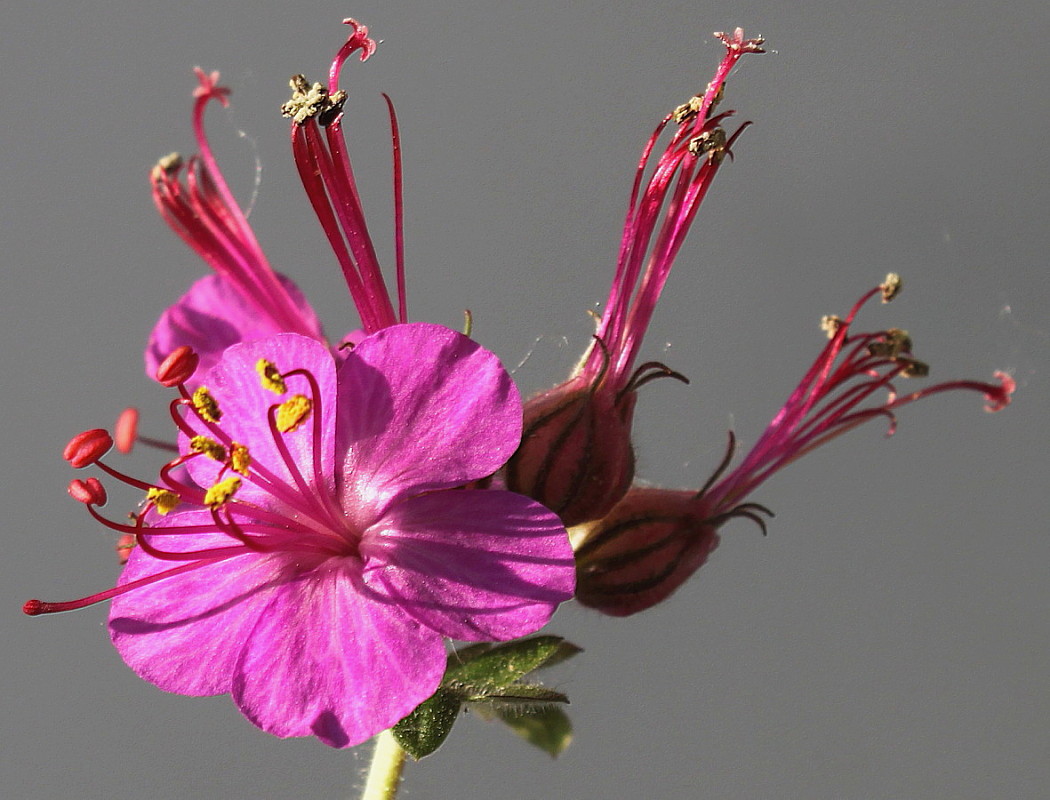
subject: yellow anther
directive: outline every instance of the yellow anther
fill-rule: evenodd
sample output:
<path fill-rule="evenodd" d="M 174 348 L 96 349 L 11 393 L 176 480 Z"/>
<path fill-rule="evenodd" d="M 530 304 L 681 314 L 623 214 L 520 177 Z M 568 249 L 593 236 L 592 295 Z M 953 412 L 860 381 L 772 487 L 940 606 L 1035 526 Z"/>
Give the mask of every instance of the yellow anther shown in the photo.
<path fill-rule="evenodd" d="M 231 469 L 242 475 L 247 476 L 251 462 L 251 457 L 247 447 L 237 443 L 232 443 L 229 462 Z"/>
<path fill-rule="evenodd" d="M 693 156 L 698 157 L 703 153 L 709 158 L 719 164 L 726 154 L 727 137 L 723 128 L 716 127 L 704 132 L 690 140 L 688 144 L 688 150 Z"/>
<path fill-rule="evenodd" d="M 330 96 L 327 89 L 321 82 L 310 84 L 302 74 L 291 77 L 290 86 L 293 89 L 291 99 L 282 105 L 281 110 L 283 116 L 292 118 L 297 124 L 302 124 L 311 117 L 318 116 L 318 121 L 323 125 L 335 114 L 340 111 L 347 98 L 346 93 L 340 90 Z"/>
<path fill-rule="evenodd" d="M 171 491 L 157 487 L 152 487 L 147 492 L 147 501 L 153 503 L 157 513 L 163 516 L 167 514 L 176 508 L 180 501 L 179 495 Z"/>
<path fill-rule="evenodd" d="M 821 318 L 820 325 L 821 330 L 825 332 L 829 339 L 833 339 L 841 328 L 843 324 L 843 320 L 838 315 L 826 315 Z"/>
<path fill-rule="evenodd" d="M 304 395 L 294 395 L 278 407 L 276 426 L 279 431 L 283 433 L 294 432 L 307 419 L 312 408 L 312 401 Z"/>
<path fill-rule="evenodd" d="M 908 359 L 899 359 L 907 364 L 900 373 L 902 377 L 909 378 L 925 377 L 929 375 L 930 368 L 927 364 L 919 360 L 907 358 Z"/>
<path fill-rule="evenodd" d="M 896 360 L 903 354 L 910 354 L 912 347 L 912 340 L 906 331 L 900 329 L 893 328 L 886 330 L 884 341 L 874 342 L 868 345 L 869 353 L 874 356 Z"/>
<path fill-rule="evenodd" d="M 163 183 L 164 181 L 177 175 L 183 164 L 183 160 L 179 153 L 175 152 L 161 158 L 150 171 L 150 177 L 153 182 L 158 183 Z"/>
<path fill-rule="evenodd" d="M 708 111 L 708 117 L 711 113 L 723 100 L 725 95 L 725 88 L 726 84 L 724 82 L 719 85 Z M 708 89 L 712 88 L 710 82 L 708 85 Z"/>
<path fill-rule="evenodd" d="M 276 394 L 282 394 L 286 393 L 287 389 L 285 382 L 280 372 L 274 363 L 264 359 L 260 359 L 256 364 L 256 370 L 260 378 L 260 382 L 264 388 Z"/>
<path fill-rule="evenodd" d="M 234 495 L 241 485 L 241 479 L 236 477 L 230 477 L 216 483 L 206 491 L 204 500 L 204 504 L 212 509 L 216 509 L 224 505 Z"/>
<path fill-rule="evenodd" d="M 214 460 L 219 461 L 226 461 L 226 450 L 220 443 L 209 437 L 198 435 L 190 439 L 190 448 L 193 452 L 202 453 Z"/>
<path fill-rule="evenodd" d="M 685 103 L 677 107 L 673 112 L 673 116 L 674 120 L 677 124 L 681 124 L 690 119 L 698 114 L 703 104 L 703 95 L 695 95 Z"/>
<path fill-rule="evenodd" d="M 894 299 L 902 289 L 902 280 L 898 273 L 887 273 L 884 283 L 880 285 L 882 296 L 882 302 L 887 303 Z"/>
<path fill-rule="evenodd" d="M 207 422 L 218 423 L 221 418 L 222 414 L 217 402 L 211 394 L 207 387 L 201 386 L 193 393 L 192 400 L 195 409 L 201 418 Z"/>

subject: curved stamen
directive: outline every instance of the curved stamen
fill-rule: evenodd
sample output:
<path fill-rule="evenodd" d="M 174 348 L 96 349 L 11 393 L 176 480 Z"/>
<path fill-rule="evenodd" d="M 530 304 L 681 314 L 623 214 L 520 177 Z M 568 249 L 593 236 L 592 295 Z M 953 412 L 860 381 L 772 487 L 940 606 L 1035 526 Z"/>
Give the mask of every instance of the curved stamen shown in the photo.
<path fill-rule="evenodd" d="M 56 613 L 84 608 L 126 593 L 152 584 L 164 579 L 205 566 L 222 559 L 222 557 L 215 557 L 176 567 L 133 581 L 103 591 L 78 600 L 59 602 L 46 602 L 34 599 L 26 602 L 23 607 L 23 612 L 30 616 L 48 613 Z"/>
<path fill-rule="evenodd" d="M 360 61 L 365 62 L 376 51 L 376 42 L 368 36 L 368 28 L 352 18 L 345 18 L 342 23 L 353 27 L 353 31 L 335 56 L 329 70 L 329 85 L 333 94 L 338 90 L 338 83 L 342 67 L 352 54 L 357 51 L 361 50 Z"/>
<path fill-rule="evenodd" d="M 392 146 L 394 217 L 394 237 L 397 291 L 398 295 L 398 320 L 402 323 L 408 323 L 405 276 L 403 221 L 403 174 L 399 127 L 392 99 L 384 92 L 383 97 L 387 104 L 390 122 Z"/>

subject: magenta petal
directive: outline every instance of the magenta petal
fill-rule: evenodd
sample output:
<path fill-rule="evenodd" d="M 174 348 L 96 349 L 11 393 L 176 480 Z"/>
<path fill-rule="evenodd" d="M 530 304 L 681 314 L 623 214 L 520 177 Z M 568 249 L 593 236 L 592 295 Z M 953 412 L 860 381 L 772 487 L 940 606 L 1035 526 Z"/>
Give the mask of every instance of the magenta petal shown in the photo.
<path fill-rule="evenodd" d="M 246 554 L 166 578 L 150 586 L 116 597 L 110 606 L 109 632 L 116 648 L 131 669 L 163 690 L 194 696 L 229 693 L 233 669 L 257 619 L 269 603 L 274 583 L 288 557 Z M 187 552 L 234 545 L 229 536 L 209 534 L 150 537 L 152 542 L 169 552 Z M 118 585 L 161 572 L 185 562 L 160 561 L 136 547 L 131 554 Z M 156 523 L 157 529 L 210 522 L 210 514 L 202 510 L 172 514 Z"/>
<path fill-rule="evenodd" d="M 232 697 L 246 717 L 260 728 L 279 737 L 314 735 L 333 748 L 356 745 L 392 726 L 435 691 L 443 674 L 446 656 L 440 635 L 420 625 L 396 606 L 374 600 L 360 589 L 359 561 L 349 559 L 332 561 L 280 587 L 252 633 L 237 668 Z"/>
<path fill-rule="evenodd" d="M 199 384 L 199 377 L 212 367 L 226 348 L 237 343 L 261 338 L 286 331 L 284 327 L 266 314 L 229 281 L 217 275 L 208 275 L 195 282 L 179 300 L 163 312 L 150 335 L 145 355 L 146 372 L 152 378 L 161 362 L 178 346 L 189 345 L 202 358 L 194 385 Z M 298 309 L 304 330 L 311 331 L 319 341 L 324 341 L 322 328 L 314 312 L 297 286 L 288 278 L 278 274 L 279 279 Z"/>
<path fill-rule="evenodd" d="M 514 384 L 496 356 L 462 334 L 437 325 L 418 323 L 387 327 L 361 341 L 339 369 L 340 406 L 337 427 L 337 453 L 345 453 L 342 469 L 343 505 L 349 514 L 368 506 L 378 512 L 402 495 L 459 485 L 494 473 L 517 448 L 521 430 L 521 401 Z"/>
<path fill-rule="evenodd" d="M 566 532 L 558 517 L 532 500 L 510 492 L 494 490 L 448 490 L 410 498 L 391 507 L 384 518 L 364 535 L 361 554 L 369 561 L 365 571 L 365 581 L 423 623 L 449 637 L 467 641 L 504 640 L 529 634 L 546 624 L 558 604 L 572 598 L 575 584 L 574 558 Z"/>
<path fill-rule="evenodd" d="M 312 339 L 294 334 L 281 334 L 269 338 L 237 345 L 227 350 L 215 368 L 203 376 L 203 383 L 217 400 L 221 413 L 221 430 L 234 441 L 248 446 L 254 468 L 265 470 L 285 488 L 281 489 L 273 482 L 243 481 L 236 499 L 254 501 L 273 510 L 276 500 L 298 496 L 303 502 L 300 507 L 332 505 L 326 500 L 334 495 L 334 442 L 336 383 L 335 363 L 328 348 Z M 315 403 L 311 416 L 299 429 L 281 436 L 299 473 L 312 491 L 305 497 L 284 459 L 269 424 L 268 410 L 297 392 L 309 397 Z M 284 373 L 299 369 L 308 370 L 317 382 L 319 395 L 315 395 L 307 380 L 300 376 L 288 377 L 286 395 L 277 395 L 263 387 L 255 368 L 260 359 L 271 361 Z M 206 487 L 212 484 L 223 464 L 204 457 L 197 457 L 186 463 L 191 475 L 198 485 Z M 214 432 L 191 414 L 185 414 L 194 430 L 201 434 L 214 437 Z M 314 464 L 315 428 L 319 413 L 320 455 L 317 473 Z M 182 452 L 188 452 L 187 438 L 181 436 Z"/>

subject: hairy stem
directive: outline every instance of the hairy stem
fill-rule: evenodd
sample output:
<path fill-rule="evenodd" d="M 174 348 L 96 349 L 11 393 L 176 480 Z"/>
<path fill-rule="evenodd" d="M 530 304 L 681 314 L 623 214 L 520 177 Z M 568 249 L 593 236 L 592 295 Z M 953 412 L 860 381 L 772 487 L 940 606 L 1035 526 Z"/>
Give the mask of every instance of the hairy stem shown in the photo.
<path fill-rule="evenodd" d="M 406 753 L 397 742 L 389 729 L 380 734 L 376 739 L 365 787 L 362 796 L 362 800 L 393 800 L 399 787 L 406 758 Z"/>

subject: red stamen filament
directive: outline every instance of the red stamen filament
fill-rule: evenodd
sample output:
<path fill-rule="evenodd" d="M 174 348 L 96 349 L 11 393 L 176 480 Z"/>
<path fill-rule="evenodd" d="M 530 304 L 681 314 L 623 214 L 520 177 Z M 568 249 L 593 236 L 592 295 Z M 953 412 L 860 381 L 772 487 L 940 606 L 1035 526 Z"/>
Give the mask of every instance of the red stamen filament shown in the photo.
<path fill-rule="evenodd" d="M 890 331 L 849 335 L 849 328 L 861 308 L 883 289 L 877 286 L 859 299 L 748 455 L 732 473 L 712 488 L 708 485 L 712 507 L 724 508 L 747 496 L 774 473 L 821 445 L 876 417 L 886 417 L 891 425 L 886 435 L 893 435 L 896 423 L 894 410 L 924 397 L 960 389 L 980 392 L 987 397 L 991 408 L 998 408 L 1008 401 L 1010 386 L 1005 382 L 999 386 L 977 381 L 956 381 L 935 385 L 898 397 L 892 381 L 911 366 L 910 353 L 902 350 L 898 357 L 871 351 L 872 345 L 884 345 L 893 339 Z M 888 399 L 876 406 L 861 409 L 860 405 L 881 389 L 889 392 Z M 750 503 L 736 508 L 749 508 Z"/>

